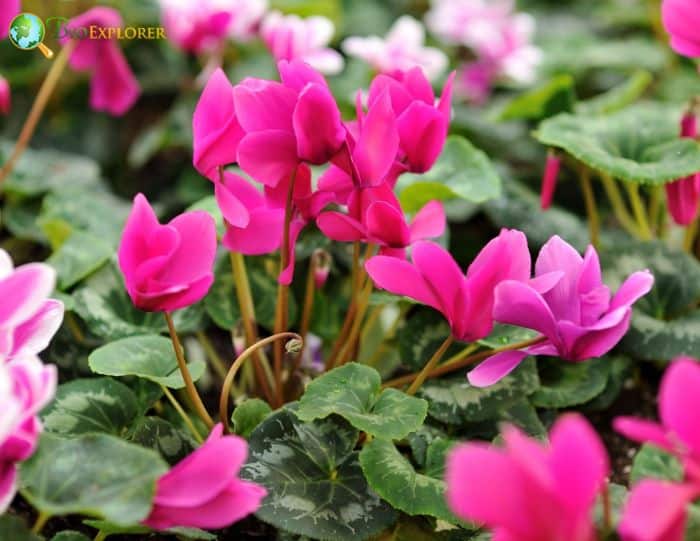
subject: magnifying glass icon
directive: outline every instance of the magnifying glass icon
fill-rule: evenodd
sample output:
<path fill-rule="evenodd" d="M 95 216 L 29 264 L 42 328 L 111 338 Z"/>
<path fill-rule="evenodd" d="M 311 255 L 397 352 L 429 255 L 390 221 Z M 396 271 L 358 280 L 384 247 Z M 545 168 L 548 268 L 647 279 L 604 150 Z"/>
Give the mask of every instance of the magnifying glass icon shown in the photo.
<path fill-rule="evenodd" d="M 31 13 L 20 13 L 11 22 L 9 28 L 9 36 L 10 40 L 14 46 L 22 50 L 32 50 L 38 48 L 47 59 L 51 59 L 54 55 L 53 51 L 43 43 L 46 33 L 45 25 L 41 18 Z"/>

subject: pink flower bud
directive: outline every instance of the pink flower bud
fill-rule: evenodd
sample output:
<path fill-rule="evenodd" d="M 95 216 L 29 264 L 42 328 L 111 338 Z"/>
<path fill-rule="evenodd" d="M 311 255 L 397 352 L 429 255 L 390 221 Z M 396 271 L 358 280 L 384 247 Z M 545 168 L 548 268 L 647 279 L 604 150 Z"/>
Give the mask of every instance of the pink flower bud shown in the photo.
<path fill-rule="evenodd" d="M 314 280 L 317 289 L 321 289 L 325 284 L 329 275 L 332 262 L 332 257 L 326 250 L 320 249 L 316 249 L 312 255 L 312 259 L 314 266 Z"/>
<path fill-rule="evenodd" d="M 11 105 L 11 93 L 9 84 L 7 80 L 0 75 L 0 114 L 5 115 L 9 113 Z"/>
<path fill-rule="evenodd" d="M 550 150 L 547 155 L 544 174 L 542 179 L 541 200 L 541 207 L 544 211 L 549 208 L 551 204 L 555 190 L 561 164 L 561 160 L 554 150 Z"/>
<path fill-rule="evenodd" d="M 242 321 L 239 320 L 232 330 L 232 341 L 234 349 L 235 356 L 238 357 L 243 353 L 246 348 L 246 338 Z"/>

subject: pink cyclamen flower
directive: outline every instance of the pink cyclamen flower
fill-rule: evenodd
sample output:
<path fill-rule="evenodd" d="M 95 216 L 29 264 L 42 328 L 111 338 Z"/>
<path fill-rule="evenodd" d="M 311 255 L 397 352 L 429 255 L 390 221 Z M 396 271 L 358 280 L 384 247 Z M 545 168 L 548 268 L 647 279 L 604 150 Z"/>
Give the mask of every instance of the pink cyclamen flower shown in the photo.
<path fill-rule="evenodd" d="M 38 359 L 29 357 L 15 359 L 0 365 L 0 444 L 0 515 L 7 509 L 17 490 L 18 478 L 17 464 L 27 459 L 34 453 L 42 427 L 38 414 L 42 408 L 50 402 L 54 395 L 57 381 L 57 371 L 53 365 L 43 365 Z"/>
<path fill-rule="evenodd" d="M 64 307 L 61 302 L 48 298 L 55 286 L 56 273 L 52 267 L 41 263 L 31 263 L 14 268 L 10 257 L 4 250 L 0 250 L 0 328 L 0 363 L 17 358 L 29 358 L 34 357 L 48 346 L 51 339 L 61 325 Z"/>
<path fill-rule="evenodd" d="M 5 115 L 9 113 L 11 105 L 11 92 L 10 87 L 8 81 L 4 77 L 0 76 L 0 114 Z"/>
<path fill-rule="evenodd" d="M 554 194 L 555 191 L 561 164 L 561 159 L 554 150 L 550 150 L 547 154 L 544 173 L 542 178 L 541 197 L 541 208 L 546 211 L 551 205 Z"/>
<path fill-rule="evenodd" d="M 120 28 L 124 25 L 119 11 L 106 7 L 95 7 L 71 19 L 66 25 L 66 29 L 77 29 L 83 27 L 107 29 L 109 36 L 77 40 L 77 44 L 69 60 L 69 65 L 77 71 L 87 71 L 91 73 L 90 92 L 90 106 L 97 111 L 104 111 L 115 116 L 121 116 L 132 107 L 140 93 L 140 87 L 124 56 L 117 43 L 116 35 L 108 30 Z M 63 36 L 60 41 L 64 46 L 71 40 L 70 36 Z"/>
<path fill-rule="evenodd" d="M 407 14 L 397 19 L 383 40 L 380 36 L 361 37 L 357 36 L 346 38 L 342 44 L 343 51 L 350 56 L 362 59 L 378 72 L 390 75 L 409 70 L 417 66 L 423 70 L 428 79 L 433 80 L 440 76 L 445 70 L 448 64 L 447 56 L 439 49 L 425 46 L 425 30 L 421 23 Z"/>
<path fill-rule="evenodd" d="M 501 541 L 598 541 L 593 518 L 593 508 L 597 498 L 603 491 L 609 470 L 609 462 L 605 448 L 594 430 L 584 418 L 576 414 L 569 414 L 559 419 L 551 430 L 548 446 L 527 436 L 515 427 L 508 427 L 503 431 L 504 448 L 497 448 L 484 443 L 469 443 L 458 446 L 448 455 L 446 468 L 447 500 L 452 511 L 462 519 L 483 524 L 494 532 L 494 539 Z"/>
<path fill-rule="evenodd" d="M 464 274 L 448 251 L 433 242 L 417 242 L 412 249 L 412 263 L 394 257 L 376 256 L 366 261 L 365 268 L 377 287 L 388 290 L 392 293 L 412 298 L 441 312 L 449 322 L 453 336 L 461 341 L 473 341 L 487 336 L 493 328 L 492 308 L 494 300 L 494 288 L 505 279 L 525 281 L 529 278 L 530 260 L 526 237 L 522 232 L 514 230 L 504 230 L 483 248 Z"/>
<path fill-rule="evenodd" d="M 343 57 L 336 51 L 328 46 L 334 33 L 334 26 L 331 20 L 322 16 L 314 16 L 303 19 L 295 14 L 286 15 L 274 10 L 268 14 L 263 21 L 260 28 L 261 37 L 276 60 L 300 60 L 307 63 L 320 72 L 329 75 L 338 74 L 343 69 L 344 63 Z"/>
<path fill-rule="evenodd" d="M 689 225 L 696 217 L 700 200 L 700 172 L 696 174 L 665 184 L 669 212 L 676 223 L 680 225 Z M 693 110 L 689 110 L 683 116 L 681 120 L 680 135 L 681 137 L 694 139 L 697 135 L 697 118 Z"/>
<path fill-rule="evenodd" d="M 20 13 L 21 8 L 21 4 L 20 0 L 4 0 L 0 5 L 0 39 L 5 39 L 9 33 L 9 26 L 14 17 Z"/>
<path fill-rule="evenodd" d="M 127 291 L 136 307 L 145 311 L 171 311 L 189 306 L 199 301 L 206 295 L 214 280 L 213 268 L 217 244 L 215 223 L 209 214 L 203 211 L 187 212 L 178 216 L 165 225 L 161 225 L 147 200 L 141 193 L 135 197 L 132 210 L 124 228 L 118 253 L 119 265 L 124 277 Z"/>
<path fill-rule="evenodd" d="M 174 527 L 188 527 L 214 529 L 224 528 L 240 520 L 258 509 L 267 492 L 262 486 L 238 478 L 238 473 L 247 456 L 247 443 L 241 437 L 231 435 L 223 436 L 223 425 L 217 424 L 206 441 L 195 451 L 175 466 L 158 480 L 153 509 L 144 524 L 158 531 Z"/>
<path fill-rule="evenodd" d="M 700 6 L 696 0 L 663 0 L 662 7 L 662 18 L 665 29 L 671 35 L 671 47 L 677 52 L 682 55 L 693 58 L 700 57 L 700 34 L 697 33 L 700 26 Z"/>
<path fill-rule="evenodd" d="M 657 480 L 643 480 L 634 487 L 625 508 L 619 530 L 623 541 L 683 541 L 687 506 L 700 495 L 700 421 L 697 416 L 697 409 L 700 405 L 700 366 L 697 360 L 686 357 L 681 357 L 674 360 L 663 376 L 658 397 L 660 423 L 631 417 L 617 417 L 614 422 L 615 430 L 634 441 L 650 443 L 676 456 L 683 465 L 685 474 L 683 482 L 674 483 Z"/>
<path fill-rule="evenodd" d="M 507 375 L 528 355 L 558 356 L 566 360 L 577 362 L 604 355 L 616 345 L 629 329 L 632 305 L 650 290 L 655 279 L 649 271 L 635 272 L 622 284 L 614 296 L 602 281 L 600 265 L 597 253 L 593 247 L 589 246 L 583 259 L 576 250 L 558 236 L 554 236 L 542 247 L 535 265 L 535 277 L 530 282 L 507 280 L 496 287 L 493 316 L 496 321 L 531 329 L 542 333 L 542 342 L 525 349 L 501 352 L 487 359 L 468 374 L 469 383 L 481 387 L 492 385 Z"/>
<path fill-rule="evenodd" d="M 267 7 L 267 0 L 202 0 L 194 3 L 189 0 L 160 0 L 163 23 L 168 39 L 184 50 L 200 54 L 214 51 L 222 47 L 230 36 L 242 41 L 251 38 Z"/>

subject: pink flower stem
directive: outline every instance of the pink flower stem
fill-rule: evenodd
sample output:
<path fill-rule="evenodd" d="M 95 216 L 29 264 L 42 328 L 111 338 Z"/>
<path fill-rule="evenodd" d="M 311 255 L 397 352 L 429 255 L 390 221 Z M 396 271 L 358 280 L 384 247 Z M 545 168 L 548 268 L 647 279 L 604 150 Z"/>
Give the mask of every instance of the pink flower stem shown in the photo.
<path fill-rule="evenodd" d="M 293 200 L 294 190 L 297 173 L 297 168 L 295 167 L 291 174 L 285 209 L 285 213 L 282 246 L 280 257 L 280 273 L 282 273 L 287 266 L 290 259 L 290 241 L 289 237 L 293 208 Z M 278 286 L 274 331 L 275 335 L 281 333 L 287 329 L 288 323 L 288 310 L 289 286 L 281 283 Z M 282 368 L 283 352 L 281 343 L 276 342 L 274 346 L 274 370 L 275 392 L 275 405 L 280 408 L 284 402 L 282 383 Z"/>
<path fill-rule="evenodd" d="M 178 337 L 170 312 L 164 312 L 164 314 L 173 346 L 178 366 L 184 381 L 186 390 L 194 408 L 200 418 L 210 430 L 215 425 L 208 413 L 195 386 L 185 360 L 182 346 Z"/>
<path fill-rule="evenodd" d="M 586 166 L 582 164 L 580 170 L 580 174 L 579 178 L 584 199 L 588 220 L 589 231 L 591 243 L 595 248 L 599 248 L 599 235 L 600 223 L 590 175 L 590 171 Z"/>
<path fill-rule="evenodd" d="M 230 433 L 230 429 L 228 423 L 229 416 L 228 411 L 228 405 L 231 387 L 238 371 L 245 361 L 261 348 L 272 342 L 281 343 L 282 339 L 287 338 L 301 342 L 303 345 L 303 340 L 301 336 L 292 332 L 282 332 L 265 338 L 250 346 L 239 355 L 229 369 L 223 384 L 219 402 L 219 414 L 226 433 Z"/>
<path fill-rule="evenodd" d="M 444 375 L 481 361 L 498 353 L 506 351 L 524 349 L 542 342 L 546 340 L 546 337 L 540 336 L 533 339 L 517 343 L 510 344 L 496 349 L 481 352 L 464 357 L 461 354 L 454 360 L 436 367 L 428 373 L 426 379 L 430 379 Z M 412 373 L 389 381 L 383 384 L 383 388 L 392 387 L 399 387 L 411 383 L 418 377 L 420 373 Z"/>
<path fill-rule="evenodd" d="M 438 349 L 429 360 L 418 374 L 409 387 L 406 392 L 409 395 L 414 395 L 419 389 L 429 375 L 437 365 L 454 340 L 453 336 L 449 335 Z"/>
<path fill-rule="evenodd" d="M 54 61 L 36 97 L 28 116 L 25 121 L 11 155 L 0 170 L 0 185 L 12 171 L 16 163 L 28 145 L 44 110 L 66 66 L 71 54 L 76 46 L 75 40 L 71 40 L 62 49 Z"/>

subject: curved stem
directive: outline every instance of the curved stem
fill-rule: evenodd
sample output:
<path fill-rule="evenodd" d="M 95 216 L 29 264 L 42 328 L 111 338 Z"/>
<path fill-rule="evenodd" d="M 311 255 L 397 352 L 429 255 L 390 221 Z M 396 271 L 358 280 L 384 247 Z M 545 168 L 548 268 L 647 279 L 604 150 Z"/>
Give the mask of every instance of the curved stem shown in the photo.
<path fill-rule="evenodd" d="M 292 332 L 283 332 L 268 337 L 254 344 L 249 347 L 239 355 L 229 369 L 223 384 L 219 402 L 219 417 L 227 433 L 231 432 L 228 425 L 228 404 L 230 393 L 230 389 L 234 379 L 239 369 L 246 360 L 256 351 L 270 343 L 278 341 L 284 338 L 296 339 L 303 342 L 301 336 Z"/>
<path fill-rule="evenodd" d="M 167 387 L 161 384 L 161 388 L 164 394 L 174 408 L 180 416 L 186 425 L 199 444 L 203 442 L 203 438 L 197 429 L 192 421 L 177 400 Z"/>
<path fill-rule="evenodd" d="M 297 173 L 297 168 L 295 167 L 291 174 L 290 183 L 288 190 L 285 208 L 285 212 L 282 245 L 280 256 L 280 273 L 282 273 L 289 263 L 290 257 L 290 241 L 289 237 L 291 220 L 293 211 L 293 202 L 294 190 Z M 280 283 L 278 287 L 274 329 L 276 335 L 287 329 L 289 286 Z M 282 368 L 283 352 L 281 343 L 276 343 L 274 347 L 274 366 L 275 398 L 277 407 L 283 405 Z"/>
<path fill-rule="evenodd" d="M 464 352 L 462 352 L 452 360 L 437 367 L 429 373 L 427 375 L 426 379 L 431 379 L 454 371 L 485 359 L 499 353 L 506 351 L 522 349 L 538 344 L 545 341 L 546 337 L 540 336 L 533 339 L 513 344 L 463 357 Z M 383 384 L 383 388 L 390 387 L 400 387 L 414 381 L 419 375 L 419 373 L 413 373 L 389 381 Z"/>
<path fill-rule="evenodd" d="M 599 248 L 599 237 L 600 223 L 590 175 L 590 170 L 582 164 L 579 178 L 581 185 L 583 195 L 588 219 L 588 223 L 591 243 L 595 248 Z"/>
<path fill-rule="evenodd" d="M 40 533 L 47 522 L 52 516 L 43 512 L 39 512 L 35 522 L 31 529 L 31 533 L 36 534 Z"/>
<path fill-rule="evenodd" d="M 195 386 L 185 360 L 182 346 L 178 337 L 170 312 L 164 312 L 165 317 L 173 346 L 179 369 L 183 378 L 186 390 L 194 408 L 198 415 L 208 428 L 212 428 L 215 424 L 207 411 Z"/>
<path fill-rule="evenodd" d="M 71 40 L 62 49 L 54 61 L 37 95 L 23 126 L 11 155 L 0 170 L 0 185 L 11 172 L 14 166 L 28 145 L 33 135 L 37 125 L 56 86 L 66 66 L 70 56 L 76 46 L 76 40 Z"/>
<path fill-rule="evenodd" d="M 409 395 L 414 395 L 424 382 L 433 369 L 434 369 L 454 340 L 453 336 L 449 335 L 419 373 L 406 392 Z"/>
<path fill-rule="evenodd" d="M 647 219 L 647 215 L 639 193 L 639 187 L 636 183 L 626 182 L 624 184 L 628 194 L 632 208 L 639 227 L 639 232 L 643 240 L 650 240 L 652 236 L 651 230 Z"/>

